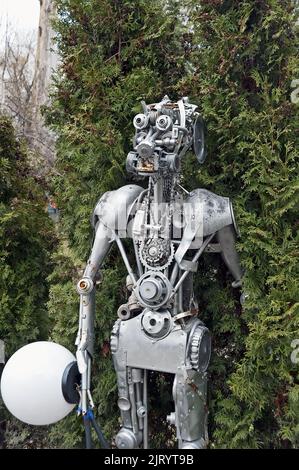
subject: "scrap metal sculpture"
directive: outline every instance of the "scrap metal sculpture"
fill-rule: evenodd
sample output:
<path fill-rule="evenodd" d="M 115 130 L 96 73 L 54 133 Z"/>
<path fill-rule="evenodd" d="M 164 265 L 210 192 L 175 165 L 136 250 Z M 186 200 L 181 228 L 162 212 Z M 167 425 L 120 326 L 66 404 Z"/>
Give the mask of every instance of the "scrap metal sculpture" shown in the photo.
<path fill-rule="evenodd" d="M 135 135 L 133 141 L 133 150 L 128 154 L 126 165 L 128 173 L 139 180 L 148 180 L 146 188 L 140 185 L 130 184 L 104 194 L 97 203 L 92 216 L 92 222 L 95 232 L 94 244 L 82 279 L 78 282 L 77 289 L 80 296 L 79 329 L 76 342 L 77 348 L 76 358 L 81 378 L 79 409 L 85 417 L 93 406 L 90 389 L 91 367 L 93 356 L 95 297 L 95 288 L 99 270 L 113 242 L 117 244 L 128 273 L 126 281 L 129 300 L 118 308 L 118 319 L 113 327 L 111 337 L 111 348 L 118 384 L 118 403 L 122 420 L 122 426 L 116 437 L 117 448 L 129 449 L 141 447 L 148 448 L 148 418 L 147 375 L 149 370 L 165 372 L 174 374 L 173 392 L 174 410 L 166 419 L 176 427 L 179 449 L 199 449 L 207 447 L 207 370 L 210 358 L 211 346 L 210 332 L 198 316 L 198 307 L 193 287 L 193 275 L 197 270 L 199 257 L 206 251 L 220 252 L 234 279 L 232 287 L 240 287 L 242 273 L 235 247 L 237 229 L 230 200 L 203 189 L 196 189 L 190 192 L 181 186 L 181 162 L 187 151 L 192 147 L 199 163 L 203 163 L 205 156 L 204 133 L 203 122 L 196 105 L 190 103 L 187 97 L 173 103 L 166 95 L 161 102 L 148 105 L 142 102 L 143 112 L 134 117 Z M 135 257 L 135 266 L 131 266 L 123 242 L 124 237 L 131 239 Z"/>

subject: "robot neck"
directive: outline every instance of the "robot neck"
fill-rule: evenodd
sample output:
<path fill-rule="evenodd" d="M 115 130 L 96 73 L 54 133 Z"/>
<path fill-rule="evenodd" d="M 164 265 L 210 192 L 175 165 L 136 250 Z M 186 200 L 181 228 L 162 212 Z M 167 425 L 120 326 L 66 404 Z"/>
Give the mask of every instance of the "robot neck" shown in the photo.
<path fill-rule="evenodd" d="M 168 176 L 162 175 L 158 175 L 154 177 L 149 178 L 148 188 L 151 201 L 151 203 L 157 206 L 162 205 L 171 201 L 173 197 L 175 188 L 176 188 L 178 179 L 179 179 L 179 175 L 169 174 Z"/>
<path fill-rule="evenodd" d="M 158 178 L 153 181 L 153 203 L 156 205 L 163 204 L 161 203 L 165 202 L 164 198 L 163 189 L 164 183 L 163 185 L 163 180 L 161 176 L 158 177 Z"/>

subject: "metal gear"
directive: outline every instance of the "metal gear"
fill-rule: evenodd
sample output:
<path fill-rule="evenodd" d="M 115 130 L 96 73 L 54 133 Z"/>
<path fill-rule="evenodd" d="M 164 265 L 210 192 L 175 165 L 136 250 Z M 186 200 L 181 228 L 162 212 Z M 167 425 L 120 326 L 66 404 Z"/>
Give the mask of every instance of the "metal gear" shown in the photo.
<path fill-rule="evenodd" d="M 199 324 L 195 329 L 192 335 L 190 347 L 190 360 L 192 368 L 200 372 L 205 372 L 208 366 L 210 358 L 211 350 L 211 340 L 209 330 L 205 327 Z"/>
<path fill-rule="evenodd" d="M 140 259 L 143 265 L 149 269 L 153 271 L 160 271 L 164 269 L 170 265 L 173 259 L 174 255 L 174 248 L 173 244 L 169 240 L 161 238 L 151 238 L 141 243 L 139 250 Z"/>
<path fill-rule="evenodd" d="M 138 280 L 135 289 L 136 296 L 140 304 L 145 307 L 148 307 L 155 310 L 166 304 L 169 300 L 172 290 L 172 286 L 168 278 L 163 273 L 151 270 L 143 274 Z"/>

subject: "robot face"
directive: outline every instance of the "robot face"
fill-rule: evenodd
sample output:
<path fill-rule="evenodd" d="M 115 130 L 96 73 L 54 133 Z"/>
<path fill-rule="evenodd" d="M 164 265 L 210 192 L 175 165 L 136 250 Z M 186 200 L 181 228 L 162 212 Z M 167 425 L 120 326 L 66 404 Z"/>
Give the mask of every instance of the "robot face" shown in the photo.
<path fill-rule="evenodd" d="M 192 144 L 199 162 L 203 162 L 205 157 L 204 144 L 203 122 L 200 116 L 196 110 L 197 106 L 189 103 L 188 96 L 177 102 L 172 102 L 166 95 L 161 102 L 147 105 L 142 101 L 143 112 L 136 115 L 133 120 L 133 124 L 135 128 L 135 135 L 133 141 L 134 150 L 128 154 L 127 161 L 127 172 L 145 176 L 147 175 L 177 173 L 180 171 L 180 163 L 182 158 Z"/>

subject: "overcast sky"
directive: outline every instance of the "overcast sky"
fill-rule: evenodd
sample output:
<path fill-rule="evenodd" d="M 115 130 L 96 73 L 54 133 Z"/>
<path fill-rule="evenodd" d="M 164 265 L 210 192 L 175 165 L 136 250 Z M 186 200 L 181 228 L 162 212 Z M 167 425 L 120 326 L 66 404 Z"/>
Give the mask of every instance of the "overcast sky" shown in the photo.
<path fill-rule="evenodd" d="M 39 0 L 0 0 L 0 38 L 5 31 L 6 23 L 8 17 L 8 22 L 12 25 L 14 29 L 22 34 L 23 33 L 32 32 L 36 30 L 38 26 L 39 14 L 40 7 Z"/>

